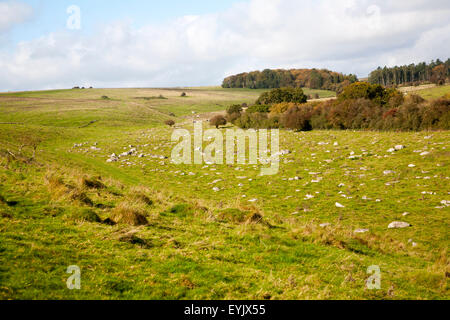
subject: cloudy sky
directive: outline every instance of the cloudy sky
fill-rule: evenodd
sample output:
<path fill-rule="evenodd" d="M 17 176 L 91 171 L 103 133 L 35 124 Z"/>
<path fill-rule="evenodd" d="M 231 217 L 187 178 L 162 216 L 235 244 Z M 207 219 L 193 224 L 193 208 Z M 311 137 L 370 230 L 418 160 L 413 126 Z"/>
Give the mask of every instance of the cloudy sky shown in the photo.
<path fill-rule="evenodd" d="M 390 66 L 439 59 L 445 60 L 450 57 L 450 1 L 444 0 L 239 0 L 126 0 L 27 0 L 0 1 L 0 91 L 60 88 L 68 88 L 76 85 L 100 87 L 157 87 L 219 85 L 225 76 L 241 72 L 269 68 L 326 68 L 363 77 L 379 65 Z"/>

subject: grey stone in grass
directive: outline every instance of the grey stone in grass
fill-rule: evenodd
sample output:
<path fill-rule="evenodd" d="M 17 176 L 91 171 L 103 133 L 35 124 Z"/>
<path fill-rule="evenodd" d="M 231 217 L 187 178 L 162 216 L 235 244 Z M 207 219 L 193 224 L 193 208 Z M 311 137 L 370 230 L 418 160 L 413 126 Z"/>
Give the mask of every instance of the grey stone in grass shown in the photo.
<path fill-rule="evenodd" d="M 408 223 L 406 222 L 402 222 L 396 221 L 389 224 L 388 229 L 401 229 L 410 227 L 412 226 Z"/>

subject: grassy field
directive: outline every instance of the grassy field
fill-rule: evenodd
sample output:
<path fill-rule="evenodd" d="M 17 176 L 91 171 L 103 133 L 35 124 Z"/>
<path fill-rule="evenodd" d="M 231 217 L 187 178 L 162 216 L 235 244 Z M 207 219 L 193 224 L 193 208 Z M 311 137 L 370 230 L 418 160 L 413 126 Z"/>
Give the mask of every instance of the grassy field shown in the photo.
<path fill-rule="evenodd" d="M 331 98 L 336 97 L 336 93 L 332 91 L 306 88 L 301 88 L 307 96 L 309 95 L 313 96 L 316 94 L 318 94 L 320 98 Z M 259 95 L 264 92 L 268 91 L 270 89 L 252 89 L 245 88 L 241 89 L 224 89 L 228 92 L 241 93 L 245 95 L 253 96 L 255 94 Z M 209 87 L 197 87 L 189 88 L 187 89 L 195 90 L 208 91 L 218 93 L 225 92 L 221 87 L 213 86 Z"/>
<path fill-rule="evenodd" d="M 445 95 L 450 94 L 450 85 L 438 86 L 428 85 L 424 85 L 426 86 L 400 88 L 400 90 L 406 92 L 420 95 L 421 96 L 425 99 L 436 99 Z"/>
<path fill-rule="evenodd" d="M 0 299 L 449 299 L 448 287 L 450 270 L 447 250 L 449 242 L 449 160 L 450 132 L 387 133 L 383 132 L 319 131 L 304 133 L 280 131 L 280 149 L 291 152 L 281 157 L 279 175 L 260 177 L 260 165 L 176 165 L 170 162 L 172 129 L 161 124 L 166 120 L 175 119 L 179 126 L 191 130 L 197 113 L 217 112 L 234 103 L 253 103 L 260 94 L 258 90 L 207 88 L 184 89 L 108 89 L 66 90 L 0 94 Z M 67 267 L 72 264 L 81 267 L 81 290 L 67 290 Z M 367 290 L 368 267 L 374 265 L 381 268 L 381 290 Z M 137 151 L 117 162 L 106 162 L 112 153 L 120 154 L 131 149 Z M 387 229 L 392 221 L 405 221 L 412 226 L 404 229 Z M 403 144 L 407 148 L 391 153 L 387 149 Z M 121 222 L 115 225 L 107 224 L 112 220 Z"/>

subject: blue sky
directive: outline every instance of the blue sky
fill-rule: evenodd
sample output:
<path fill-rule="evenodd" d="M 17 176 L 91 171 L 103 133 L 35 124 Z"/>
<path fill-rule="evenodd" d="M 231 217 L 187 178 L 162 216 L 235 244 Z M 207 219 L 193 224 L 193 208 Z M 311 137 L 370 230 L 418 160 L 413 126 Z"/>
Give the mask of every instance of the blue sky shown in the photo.
<path fill-rule="evenodd" d="M 34 11 L 32 18 L 22 25 L 17 27 L 13 32 L 11 38 L 13 42 L 28 40 L 53 32 L 65 29 L 68 15 L 66 11 L 69 6 L 75 5 L 80 7 L 82 16 L 82 28 L 79 32 L 87 34 L 99 27 L 112 21 L 125 20 L 129 20 L 133 22 L 133 26 L 138 27 L 147 24 L 155 24 L 162 23 L 175 18 L 186 15 L 199 15 L 223 11 L 228 8 L 234 3 L 240 2 L 237 0 L 215 0 L 211 1 L 199 0 L 171 0 L 169 1 L 119 0 L 27 0 L 23 2 L 33 7 Z"/>
<path fill-rule="evenodd" d="M 428 0 L 239 0 L 220 1 L 190 0 L 146 1 L 142 0 L 0 0 L 0 71 L 0 91 L 63 88 L 69 88 L 75 85 L 101 87 L 158 87 L 220 85 L 223 78 L 231 74 L 267 68 L 323 68 L 364 77 L 378 66 L 392 66 L 437 59 L 446 60 L 450 54 L 450 0 L 434 0 L 432 6 Z M 81 11 L 81 30 L 71 30 L 66 27 L 69 16 L 67 7 L 77 5 Z"/>

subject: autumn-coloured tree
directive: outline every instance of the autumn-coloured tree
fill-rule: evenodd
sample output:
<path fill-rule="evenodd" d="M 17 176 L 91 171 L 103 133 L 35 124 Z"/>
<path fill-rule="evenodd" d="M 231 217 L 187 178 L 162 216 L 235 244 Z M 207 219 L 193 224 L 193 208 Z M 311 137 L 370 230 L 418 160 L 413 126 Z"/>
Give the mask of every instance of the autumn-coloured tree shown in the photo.
<path fill-rule="evenodd" d="M 354 75 L 344 75 L 340 73 L 334 72 L 324 69 L 298 69 L 284 70 L 282 69 L 272 70 L 267 69 L 262 71 L 255 71 L 247 73 L 243 73 L 225 78 L 222 85 L 223 88 L 238 88 L 261 89 L 269 89 L 287 87 L 292 87 L 299 88 L 306 87 L 318 89 L 322 89 L 336 91 L 339 89 L 341 83 L 345 81 L 352 83 L 357 81 L 357 77 Z"/>
<path fill-rule="evenodd" d="M 440 64 L 442 65 L 436 66 L 437 67 L 433 68 L 432 73 L 431 82 L 435 83 L 437 85 L 444 85 L 446 80 L 448 71 L 445 65 L 444 64 Z"/>
<path fill-rule="evenodd" d="M 286 102 L 291 102 L 299 104 L 306 103 L 307 101 L 307 97 L 301 88 L 295 88 L 287 87 L 285 88 L 280 88 L 272 89 L 271 91 L 263 93 L 256 102 L 256 104 L 263 105 L 271 105 Z"/>
<path fill-rule="evenodd" d="M 276 104 L 271 107 L 270 111 L 270 115 L 273 116 L 284 113 L 289 109 L 296 106 L 296 104 L 294 103 L 283 102 L 283 103 Z"/>

